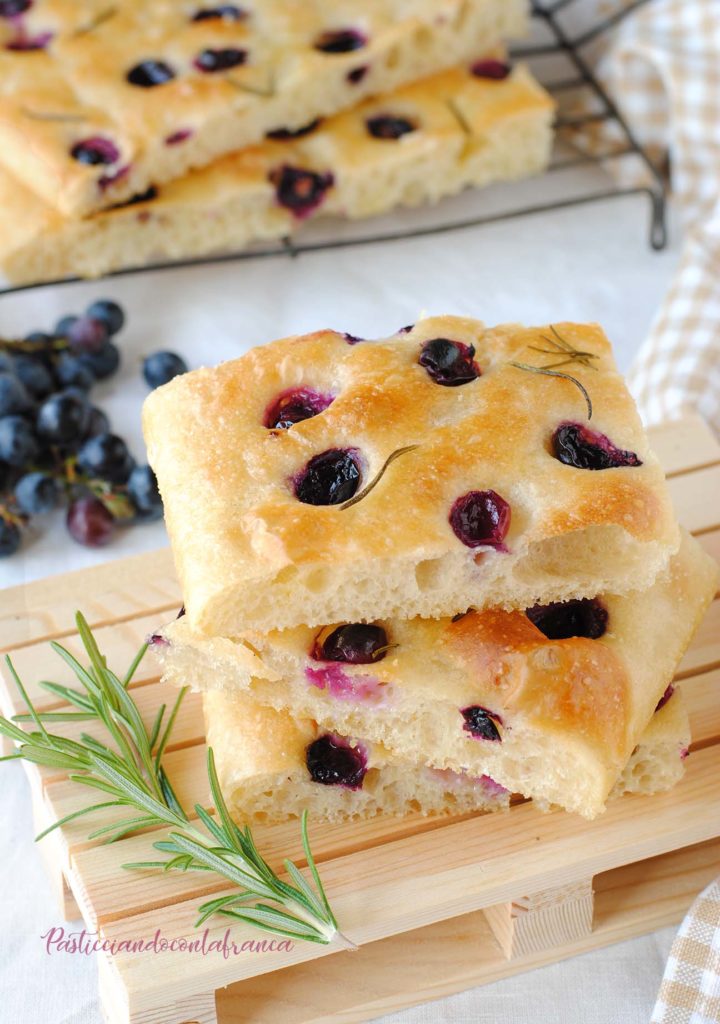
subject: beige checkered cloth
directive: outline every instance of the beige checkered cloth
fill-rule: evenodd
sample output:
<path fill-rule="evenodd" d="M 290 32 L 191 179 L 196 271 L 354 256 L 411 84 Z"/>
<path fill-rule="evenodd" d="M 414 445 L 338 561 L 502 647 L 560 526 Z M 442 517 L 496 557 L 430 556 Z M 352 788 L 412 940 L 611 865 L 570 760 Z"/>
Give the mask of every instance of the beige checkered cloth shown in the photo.
<path fill-rule="evenodd" d="M 699 895 L 682 924 L 674 941 L 657 1002 L 652 1017 L 651 1024 L 717 1024 L 720 1020 L 720 881 L 715 881 Z"/>
<path fill-rule="evenodd" d="M 653 0 L 631 13 L 622 23 L 600 63 L 600 73 L 642 144 L 656 159 L 670 153 L 673 195 L 686 232 L 676 276 L 631 372 L 630 383 L 646 423 L 654 423 L 680 417 L 689 410 L 701 413 L 720 433 L 720 0 Z M 702 892 L 685 917 L 674 942 L 650 1024 L 720 1024 L 720 878 Z M 584 17 L 607 15 L 620 7 L 633 7 L 631 0 L 585 0 Z M 637 164 L 628 173 L 637 174 Z"/>
<path fill-rule="evenodd" d="M 653 0 L 629 15 L 622 23 L 600 67 L 603 77 L 641 141 L 654 153 L 665 150 L 671 153 L 672 185 L 685 228 L 685 242 L 676 276 L 632 371 L 629 382 L 647 424 L 681 417 L 687 410 L 701 413 L 720 433 L 720 0 Z M 607 12 L 607 2 L 592 0 Z"/>

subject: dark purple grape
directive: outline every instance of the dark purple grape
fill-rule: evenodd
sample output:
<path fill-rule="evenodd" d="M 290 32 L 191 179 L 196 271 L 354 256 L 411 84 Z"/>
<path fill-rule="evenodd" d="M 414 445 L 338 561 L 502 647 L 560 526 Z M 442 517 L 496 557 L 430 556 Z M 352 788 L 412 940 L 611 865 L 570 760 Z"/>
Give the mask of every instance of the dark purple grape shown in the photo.
<path fill-rule="evenodd" d="M 336 628 L 320 643 L 315 644 L 312 655 L 315 659 L 353 664 L 371 664 L 382 660 L 386 655 L 388 644 L 387 634 L 384 628 L 375 624 L 351 623 Z"/>
<path fill-rule="evenodd" d="M 367 119 L 366 124 L 367 131 L 372 137 L 382 140 L 396 140 L 417 130 L 417 125 L 407 118 L 395 115 L 378 115 Z"/>
<path fill-rule="evenodd" d="M 150 388 L 154 389 L 167 383 L 177 376 L 188 372 L 188 366 L 180 356 L 172 352 L 166 351 L 158 351 L 146 357 L 143 362 L 143 375 Z"/>
<path fill-rule="evenodd" d="M 85 398 L 76 393 L 60 392 L 45 400 L 38 413 L 37 430 L 41 437 L 51 443 L 61 445 L 77 441 L 85 435 L 90 416 L 90 408 Z"/>
<path fill-rule="evenodd" d="M 102 409 L 92 406 L 90 409 L 89 418 L 87 427 L 85 437 L 92 437 L 110 432 L 110 422 L 108 417 Z"/>
<path fill-rule="evenodd" d="M 114 529 L 114 517 L 99 499 L 92 497 L 83 497 L 72 502 L 68 510 L 66 522 L 67 528 L 71 536 L 79 543 L 89 547 L 102 547 L 110 542 Z"/>
<path fill-rule="evenodd" d="M 426 370 L 429 376 L 439 385 L 449 387 L 461 386 L 471 382 L 481 376 L 481 371 L 474 360 L 475 350 L 473 346 L 443 338 L 436 338 L 424 344 L 418 361 Z"/>
<path fill-rule="evenodd" d="M 61 355 L 56 364 L 56 373 L 59 383 L 65 388 L 76 388 L 87 391 L 96 383 L 96 377 L 92 372 L 83 362 L 82 357 L 66 352 Z"/>
<path fill-rule="evenodd" d="M 36 459 L 39 453 L 39 447 L 38 440 L 30 423 L 23 416 L 11 415 L 0 418 L 0 459 L 9 465 L 21 468 L 27 466 Z"/>
<path fill-rule="evenodd" d="M 353 497 L 359 486 L 361 478 L 360 464 L 357 453 L 347 450 L 331 449 L 311 458 L 304 470 L 295 478 L 295 493 L 298 500 L 304 503 L 319 506 L 336 505 L 341 504 Z"/>
<path fill-rule="evenodd" d="M 230 22 L 237 22 L 247 17 L 247 12 L 242 8 L 233 4 L 221 4 L 212 8 L 203 8 L 199 10 L 192 16 L 191 21 L 196 22 L 202 22 L 210 20 L 224 20 Z"/>
<path fill-rule="evenodd" d="M 337 785 L 356 790 L 361 788 L 367 769 L 367 754 L 362 746 L 353 747 L 346 740 L 332 734 L 324 734 L 306 747 L 306 765 L 312 781 L 324 785 Z"/>
<path fill-rule="evenodd" d="M 78 318 L 69 326 L 67 333 L 68 344 L 75 354 L 99 352 L 108 341 L 110 334 L 108 326 L 105 321 L 87 315 Z"/>
<path fill-rule="evenodd" d="M 88 318 L 101 321 L 105 324 L 109 335 L 113 336 L 121 331 L 125 323 L 125 316 L 123 308 L 117 303 L 112 300 L 106 299 L 101 299 L 94 302 L 88 307 L 85 314 Z"/>
<path fill-rule="evenodd" d="M 322 118 L 316 118 L 308 123 L 296 129 L 280 128 L 266 132 L 266 138 L 278 141 L 286 141 L 302 137 L 312 133 L 318 128 L 321 123 Z"/>
<path fill-rule="evenodd" d="M 0 0 L 0 17 L 9 19 L 17 17 L 27 11 L 32 5 L 33 0 Z"/>
<path fill-rule="evenodd" d="M 137 466 L 133 470 L 127 484 L 128 494 L 139 514 L 142 519 L 146 520 L 162 518 L 163 506 L 159 491 L 156 477 L 151 467 L 146 464 Z"/>
<path fill-rule="evenodd" d="M 123 484 L 127 482 L 134 467 L 134 461 L 123 439 L 113 433 L 104 433 L 90 438 L 84 442 L 77 455 L 78 468 L 88 477 L 101 479 L 115 484 Z"/>
<path fill-rule="evenodd" d="M 643 464 L 634 452 L 620 449 L 605 435 L 595 431 L 584 425 L 570 422 L 559 425 L 552 438 L 552 450 L 554 455 L 561 463 L 576 468 L 588 470 L 600 470 L 619 467 L 637 467 Z"/>
<path fill-rule="evenodd" d="M 88 165 L 111 165 L 120 159 L 120 152 L 113 141 L 98 135 L 79 141 L 73 145 L 70 151 L 71 157 L 81 163 Z"/>
<path fill-rule="evenodd" d="M 498 742 L 502 740 L 497 726 L 503 724 L 500 717 L 487 709 L 479 706 L 471 706 L 460 710 L 464 720 L 463 730 L 469 732 L 474 738 Z"/>
<path fill-rule="evenodd" d="M 51 348 L 54 336 L 41 331 L 34 331 L 29 333 L 25 336 L 25 340 L 39 347 L 43 347 L 49 350 Z"/>
<path fill-rule="evenodd" d="M 0 558 L 10 556 L 17 552 L 21 543 L 21 532 L 19 526 L 13 522 L 0 515 Z"/>
<path fill-rule="evenodd" d="M 668 702 L 673 695 L 675 690 L 674 683 L 669 683 L 657 704 L 654 712 L 660 711 Z"/>
<path fill-rule="evenodd" d="M 72 315 L 67 315 L 59 320 L 56 324 L 54 333 L 56 337 L 66 338 L 69 331 L 73 325 L 79 318 L 79 317 Z"/>
<path fill-rule="evenodd" d="M 119 368 L 121 360 L 120 349 L 112 342 L 107 340 L 97 352 L 83 354 L 78 357 L 81 364 L 93 375 L 96 380 L 104 380 L 114 375 Z"/>
<path fill-rule="evenodd" d="M 370 69 L 368 65 L 362 65 L 347 72 L 346 77 L 347 81 L 352 84 L 358 84 L 363 81 Z"/>
<path fill-rule="evenodd" d="M 504 550 L 504 540 L 510 527 L 511 517 L 511 507 L 502 497 L 492 490 L 469 492 L 456 500 L 451 510 L 449 520 L 453 531 L 463 544 L 471 548 L 483 546 L 493 547 L 499 550 Z"/>
<path fill-rule="evenodd" d="M 21 511 L 29 516 L 39 515 L 51 511 L 57 506 L 61 492 L 60 486 L 54 478 L 45 473 L 36 471 L 25 475 L 18 481 L 15 487 L 15 498 Z"/>
<path fill-rule="evenodd" d="M 283 392 L 273 401 L 266 412 L 264 422 L 269 429 L 288 429 L 297 423 L 315 416 L 322 412 L 330 406 L 334 396 L 322 394 L 309 388 L 294 388 Z"/>
<path fill-rule="evenodd" d="M 494 80 L 498 81 L 503 80 L 509 76 L 511 72 L 511 65 L 503 61 L 492 58 L 486 58 L 477 61 L 471 65 L 470 71 L 476 77 Z"/>
<path fill-rule="evenodd" d="M 299 219 L 306 217 L 323 202 L 326 192 L 335 183 L 332 173 L 322 174 L 314 171 L 289 165 L 284 165 L 272 170 L 268 178 L 275 187 L 278 204 L 288 209 Z"/>
<path fill-rule="evenodd" d="M 12 372 L 0 372 L 0 417 L 27 412 L 31 407 L 31 400 L 26 388 L 23 384 Z"/>
<path fill-rule="evenodd" d="M 354 29 L 327 30 L 317 37 L 313 45 L 315 49 L 328 54 L 341 54 L 352 52 L 365 46 L 368 41 L 364 34 Z"/>
<path fill-rule="evenodd" d="M 25 387 L 27 391 L 33 398 L 43 400 L 56 388 L 53 376 L 43 360 L 30 355 L 20 354 L 13 359 L 13 370 L 15 374 Z"/>
<path fill-rule="evenodd" d="M 575 599 L 563 602 L 555 602 L 544 605 L 536 605 L 526 610 L 526 614 L 536 627 L 550 640 L 561 640 L 576 637 L 591 639 L 598 639 L 606 633 L 608 621 L 608 611 L 598 599 Z"/>
<path fill-rule="evenodd" d="M 126 79 L 130 84 L 144 88 L 152 88 L 163 84 L 175 78 L 175 72 L 167 63 L 161 60 L 148 59 L 136 65 L 127 72 Z"/>
<path fill-rule="evenodd" d="M 18 35 L 5 44 L 5 48 L 10 51 L 17 52 L 31 52 L 45 49 L 53 37 L 53 32 L 45 31 L 34 36 L 28 35 Z"/>
<path fill-rule="evenodd" d="M 247 51 L 237 48 L 207 48 L 198 54 L 193 63 L 196 69 L 205 73 L 212 73 L 219 72 L 243 65 L 247 59 Z"/>

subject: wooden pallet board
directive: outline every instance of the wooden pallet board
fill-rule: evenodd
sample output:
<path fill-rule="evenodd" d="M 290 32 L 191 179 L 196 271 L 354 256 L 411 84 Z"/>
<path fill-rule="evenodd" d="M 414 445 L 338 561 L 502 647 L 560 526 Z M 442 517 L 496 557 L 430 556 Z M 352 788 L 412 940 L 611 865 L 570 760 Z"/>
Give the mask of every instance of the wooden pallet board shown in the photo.
<path fill-rule="evenodd" d="M 596 948 L 680 920 L 693 897 L 720 868 L 720 600 L 715 601 L 677 673 L 692 723 L 693 740 L 686 778 L 674 791 L 652 797 L 624 797 L 593 823 L 559 811 L 542 815 L 530 802 L 519 802 L 506 814 L 433 819 L 420 817 L 311 828 L 311 839 L 331 901 L 345 932 L 362 947 L 356 954 L 298 942 L 292 951 L 260 954 L 189 956 L 169 951 L 149 957 L 128 952 L 99 956 L 101 993 L 107 1019 L 114 1024 L 178 1024 L 182 1021 L 294 1024 L 336 1020 L 358 1021 Z M 0 592 L 0 649 L 8 652 L 38 707 L 48 710 L 62 704 L 37 685 L 43 679 L 73 683 L 69 670 L 48 646 L 54 638 L 79 653 L 73 615 L 77 607 L 86 615 L 111 666 L 123 671 L 148 633 L 177 612 L 181 599 L 167 549 Z M 88 825 L 70 822 L 39 845 L 65 914 L 81 913 L 87 925 L 110 941 L 151 937 L 160 926 L 165 937 L 193 937 L 197 905 L 227 888 L 221 879 L 197 875 L 124 872 L 122 863 L 144 858 L 162 829 L 104 846 L 87 841 Z M 679 518 L 715 557 L 720 556 L 720 445 L 699 418 L 655 430 L 652 441 L 666 467 Z M 182 708 L 166 758 L 168 772 L 183 804 L 208 803 L 201 701 L 191 694 Z M 56 770 L 26 765 L 38 830 L 88 802 L 87 793 Z M 274 867 L 288 856 L 303 864 L 297 823 L 255 828 L 257 843 Z M 159 681 L 157 665 L 148 656 L 133 684 L 134 695 L 146 720 L 175 694 Z M 3 667 L 0 678 L 0 706 L 5 715 L 19 712 L 18 698 Z M 227 926 L 209 921 L 209 939 L 222 937 Z M 260 933 L 233 927 L 235 943 Z M 114 819 L 110 811 L 93 816 L 93 828 Z M 78 726 L 63 724 L 65 735 L 77 735 Z"/>

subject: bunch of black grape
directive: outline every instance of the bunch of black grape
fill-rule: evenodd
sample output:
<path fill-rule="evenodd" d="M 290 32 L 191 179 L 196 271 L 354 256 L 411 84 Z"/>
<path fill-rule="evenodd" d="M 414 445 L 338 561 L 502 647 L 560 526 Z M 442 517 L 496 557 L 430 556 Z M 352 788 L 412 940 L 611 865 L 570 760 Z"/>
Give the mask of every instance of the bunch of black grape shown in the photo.
<path fill-rule="evenodd" d="M 117 526 L 156 520 L 163 512 L 154 472 L 148 465 L 137 465 L 123 439 L 111 431 L 107 415 L 89 401 L 92 385 L 115 374 L 120 364 L 120 352 L 114 340 L 126 321 L 122 308 L 111 300 L 100 300 L 89 306 L 84 315 L 64 317 L 50 334 L 35 331 L 22 340 L 0 340 L 0 556 L 9 556 L 20 548 L 24 531 L 32 518 L 64 506 L 69 534 L 81 544 L 96 547 L 109 543 Z M 154 386 L 187 368 L 181 363 L 170 368 L 167 353 L 158 353 L 146 360 L 145 376 Z"/>

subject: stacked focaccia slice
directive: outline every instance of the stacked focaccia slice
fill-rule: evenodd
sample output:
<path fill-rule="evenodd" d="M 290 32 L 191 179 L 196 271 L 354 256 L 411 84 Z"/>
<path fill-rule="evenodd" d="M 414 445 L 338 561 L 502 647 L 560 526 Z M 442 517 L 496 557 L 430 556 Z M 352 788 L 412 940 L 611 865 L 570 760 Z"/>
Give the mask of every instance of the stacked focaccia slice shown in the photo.
<path fill-rule="evenodd" d="M 501 788 L 593 817 L 614 789 L 660 787 L 676 777 L 688 737 L 675 696 L 662 707 L 664 728 L 652 721 L 695 627 L 715 591 L 716 567 L 692 539 L 680 535 L 660 471 L 600 328 L 569 323 L 531 330 L 512 325 L 487 330 L 475 320 L 433 317 L 373 343 L 330 331 L 279 341 L 222 366 L 180 377 L 147 399 L 144 420 L 149 456 L 158 476 L 187 611 L 158 643 L 168 680 L 202 689 L 223 690 L 230 702 L 214 697 L 207 710 L 211 743 L 220 750 L 220 772 L 240 813 L 250 814 L 247 795 L 264 769 L 257 752 L 268 752 L 258 703 L 285 717 L 267 718 L 293 734 L 286 775 L 295 781 L 302 764 L 298 737 L 307 738 L 305 769 L 312 781 L 337 785 L 333 803 L 314 797 L 332 815 L 404 806 L 413 776 L 421 810 L 449 806 L 442 790 L 427 791 L 425 768 L 448 774 L 467 807 L 473 780 L 489 778 Z M 267 786 L 262 813 L 283 816 L 289 807 L 283 786 Z M 356 796 L 358 765 L 363 760 L 373 795 L 364 805 Z M 553 361 L 572 362 L 561 377 L 533 372 Z M 476 808 L 486 809 L 489 783 L 475 785 Z M 385 775 L 367 769 L 391 763 L 404 788 Z M 324 736 L 326 765 L 319 763 L 309 747 Z"/>
<path fill-rule="evenodd" d="M 369 217 L 398 207 L 433 202 L 467 188 L 541 172 L 548 162 L 552 138 L 553 102 L 522 66 L 514 68 L 495 58 L 441 73 L 367 101 L 324 121 L 316 118 L 296 132 L 281 129 L 261 143 L 229 155 L 162 186 L 155 186 L 127 203 L 81 218 L 65 216 L 0 167 L 0 263 L 9 279 L 18 282 L 60 278 L 71 274 L 92 276 L 161 259 L 187 258 L 228 249 L 239 250 L 249 243 L 289 236 L 311 216 L 334 214 L 351 218 Z"/>
<path fill-rule="evenodd" d="M 220 784 L 230 810 L 239 821 L 276 821 L 298 816 L 307 808 L 314 817 L 332 821 L 387 815 L 428 814 L 456 814 L 508 810 L 512 794 L 489 776 L 434 768 L 416 760 L 392 756 L 382 744 L 344 737 L 322 728 L 312 719 L 295 719 L 288 711 L 276 711 L 243 692 L 223 692 L 212 689 L 203 697 L 207 742 L 214 752 Z M 671 788 L 682 776 L 690 739 L 689 720 L 679 691 L 659 707 L 611 791 L 610 800 L 629 792 L 648 794 Z M 184 676 L 186 685 L 202 686 L 202 677 Z"/>

